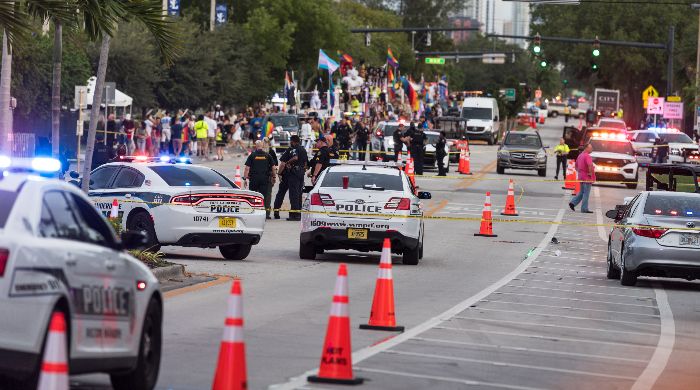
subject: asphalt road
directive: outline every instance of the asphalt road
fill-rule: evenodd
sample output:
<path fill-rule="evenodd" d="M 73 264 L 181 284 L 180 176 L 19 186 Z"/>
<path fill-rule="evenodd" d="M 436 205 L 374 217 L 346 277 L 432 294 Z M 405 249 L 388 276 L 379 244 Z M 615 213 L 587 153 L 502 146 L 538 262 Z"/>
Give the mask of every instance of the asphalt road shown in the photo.
<path fill-rule="evenodd" d="M 594 214 L 572 213 L 566 205 L 568 196 L 559 183 L 544 181 L 533 172 L 507 171 L 505 175 L 495 175 L 496 146 L 473 145 L 472 178 L 418 178 L 421 189 L 433 192 L 433 199 L 424 203 L 428 216 L 480 218 L 486 191 L 491 191 L 495 217 L 504 205 L 509 178 L 515 179 L 519 223 L 495 222 L 495 238 L 474 237 L 479 225 L 477 221 L 426 220 L 425 256 L 418 266 L 405 266 L 394 256 L 394 275 L 397 321 L 407 329 L 401 334 L 357 329 L 368 320 L 379 256 L 342 251 L 329 252 L 312 261 L 298 259 L 298 222 L 269 221 L 262 241 L 245 261 L 224 261 L 216 250 L 163 248 L 168 260 L 186 265 L 190 272 L 217 275 L 217 281 L 170 292 L 165 304 L 163 355 L 158 389 L 205 389 L 211 387 L 221 335 L 231 276 L 241 277 L 243 285 L 249 389 L 333 388 L 307 384 L 304 378 L 318 367 L 338 263 L 347 262 L 349 271 L 352 341 L 356 375 L 365 378 L 365 389 L 494 389 L 700 389 L 700 282 L 642 278 L 636 287 L 623 287 L 605 278 L 606 228 L 585 225 L 606 222 L 604 212 L 636 192 L 617 185 L 596 185 L 590 199 Z M 74 388 L 109 388 L 106 375 L 73 376 Z M 554 147 L 561 132 L 563 118 L 551 119 L 540 130 L 545 143 Z M 209 163 L 232 176 L 236 160 Z M 554 175 L 552 159 L 547 179 Z"/>

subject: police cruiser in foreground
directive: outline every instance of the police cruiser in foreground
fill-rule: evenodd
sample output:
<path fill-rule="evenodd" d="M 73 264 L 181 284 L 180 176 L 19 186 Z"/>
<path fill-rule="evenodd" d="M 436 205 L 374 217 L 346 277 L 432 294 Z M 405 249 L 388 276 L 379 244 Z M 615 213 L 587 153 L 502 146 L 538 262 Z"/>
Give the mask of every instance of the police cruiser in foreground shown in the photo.
<path fill-rule="evenodd" d="M 403 264 L 416 265 L 423 254 L 424 228 L 422 207 L 419 199 L 430 199 L 431 195 L 427 192 L 420 192 L 416 195 L 408 177 L 392 163 L 331 160 L 332 165 L 323 172 L 305 200 L 303 207 L 299 254 L 301 259 L 315 259 L 316 255 L 331 249 L 352 249 L 365 252 L 372 251 L 381 251 L 383 239 L 387 237 L 391 239 L 393 253 L 403 254 Z"/>
<path fill-rule="evenodd" d="M 159 370 L 161 351 L 162 298 L 157 280 L 145 265 L 128 254 L 124 249 L 135 249 L 146 243 L 142 232 L 125 231 L 118 240 L 112 228 L 84 194 L 73 185 L 57 180 L 42 178 L 39 174 L 54 173 L 60 169 L 60 163 L 54 159 L 12 160 L 0 156 L 0 291 L 0 388 L 36 389 L 42 354 L 45 346 L 50 318 L 55 311 L 64 312 L 67 326 L 69 369 L 72 374 L 99 372 L 110 374 L 113 387 L 118 390 L 150 390 L 155 386 Z"/>
<path fill-rule="evenodd" d="M 176 161 L 168 157 L 153 159 L 142 157 L 127 158 L 123 161 L 103 165 L 92 172 L 89 195 L 99 210 L 106 214 L 110 212 L 113 200 L 117 199 L 119 203 L 119 216 L 126 229 L 144 231 L 148 235 L 148 247 L 155 251 L 162 245 L 169 245 L 189 247 L 217 247 L 226 259 L 241 260 L 247 257 L 253 245 L 258 244 L 263 233 L 265 221 L 264 199 L 260 193 L 240 189 L 222 174 L 210 168 Z"/>
<path fill-rule="evenodd" d="M 639 165 L 636 160 L 631 142 L 624 138 L 620 139 L 592 138 L 589 141 L 593 148 L 591 155 L 595 167 L 596 181 L 600 182 L 604 181 L 623 182 L 628 188 L 633 189 L 637 188 L 639 178 L 638 173 Z"/>

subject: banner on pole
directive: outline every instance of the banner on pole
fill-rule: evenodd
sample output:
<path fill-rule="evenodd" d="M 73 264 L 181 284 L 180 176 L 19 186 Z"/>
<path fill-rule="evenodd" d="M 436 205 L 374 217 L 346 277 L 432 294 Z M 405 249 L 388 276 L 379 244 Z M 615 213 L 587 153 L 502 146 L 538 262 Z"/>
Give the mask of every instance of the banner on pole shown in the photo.
<path fill-rule="evenodd" d="M 215 11 L 215 21 L 217 26 L 219 26 L 225 24 L 227 20 L 228 16 L 228 10 L 226 4 L 216 4 Z"/>
<path fill-rule="evenodd" d="M 168 0 L 168 15 L 171 16 L 179 16 L 180 14 L 180 0 Z"/>

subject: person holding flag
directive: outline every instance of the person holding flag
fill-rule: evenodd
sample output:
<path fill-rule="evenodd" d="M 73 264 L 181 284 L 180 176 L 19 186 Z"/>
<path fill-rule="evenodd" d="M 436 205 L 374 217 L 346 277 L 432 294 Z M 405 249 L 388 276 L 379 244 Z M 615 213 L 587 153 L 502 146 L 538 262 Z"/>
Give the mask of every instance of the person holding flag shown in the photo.
<path fill-rule="evenodd" d="M 328 107 L 328 111 L 332 113 L 334 108 L 334 103 L 333 88 L 331 75 L 339 68 L 339 64 L 333 60 L 321 49 L 319 49 L 318 69 L 323 69 L 328 71 L 329 81 L 329 86 L 328 97 L 327 101 L 329 102 Z"/>

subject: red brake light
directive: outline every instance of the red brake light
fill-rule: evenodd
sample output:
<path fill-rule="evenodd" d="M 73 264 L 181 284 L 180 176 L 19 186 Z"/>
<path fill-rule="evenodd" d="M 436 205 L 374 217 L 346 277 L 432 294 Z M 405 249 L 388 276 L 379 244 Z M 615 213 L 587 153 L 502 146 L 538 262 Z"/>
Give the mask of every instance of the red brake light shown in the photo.
<path fill-rule="evenodd" d="M 636 227 L 631 229 L 635 234 L 639 236 L 658 239 L 665 233 L 669 230 L 666 228 L 658 228 L 649 226 L 651 227 Z"/>
<path fill-rule="evenodd" d="M 137 290 L 142 291 L 146 289 L 147 285 L 148 284 L 144 281 L 140 280 L 138 282 L 137 280 L 136 286 Z"/>
<path fill-rule="evenodd" d="M 212 193 L 214 194 L 203 193 L 195 194 L 180 195 L 171 198 L 170 203 L 180 205 L 195 206 L 205 201 L 236 201 L 245 202 L 255 208 L 260 208 L 264 207 L 264 198 L 252 195 L 240 194 Z"/>
<path fill-rule="evenodd" d="M 406 210 L 410 210 L 410 199 L 407 198 L 393 197 L 386 203 L 384 207 L 385 209 Z"/>
<path fill-rule="evenodd" d="M 313 206 L 335 206 L 335 204 L 331 196 L 327 194 L 324 194 L 314 193 L 312 194 L 311 195 L 310 204 Z"/>
<path fill-rule="evenodd" d="M 9 259 L 9 250 L 5 249 L 0 249 L 0 277 L 3 277 L 5 272 L 6 266 Z"/>

